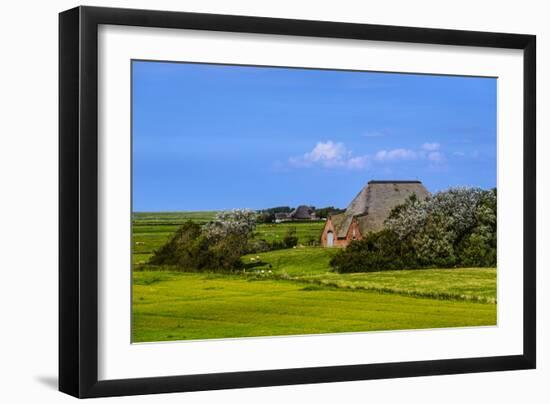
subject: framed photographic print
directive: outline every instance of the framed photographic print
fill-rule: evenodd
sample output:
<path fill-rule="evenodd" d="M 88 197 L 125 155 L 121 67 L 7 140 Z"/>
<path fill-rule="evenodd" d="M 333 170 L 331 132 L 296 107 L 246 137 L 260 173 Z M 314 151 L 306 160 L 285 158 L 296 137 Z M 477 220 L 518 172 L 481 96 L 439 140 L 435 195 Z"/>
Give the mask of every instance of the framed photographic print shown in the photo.
<path fill-rule="evenodd" d="M 80 7 L 60 13 L 60 390 L 78 398 L 523 369 L 535 368 L 535 99 L 535 36 L 527 35 L 173 12 Z"/>

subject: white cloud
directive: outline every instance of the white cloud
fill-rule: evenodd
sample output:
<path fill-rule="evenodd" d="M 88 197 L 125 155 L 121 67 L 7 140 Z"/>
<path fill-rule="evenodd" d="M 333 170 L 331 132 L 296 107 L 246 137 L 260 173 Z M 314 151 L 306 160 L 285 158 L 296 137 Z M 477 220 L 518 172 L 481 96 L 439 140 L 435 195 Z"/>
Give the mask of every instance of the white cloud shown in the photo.
<path fill-rule="evenodd" d="M 410 149 L 398 148 L 399 149 L 386 150 L 382 150 L 378 151 L 375 155 L 375 160 L 380 161 L 385 161 L 408 160 L 412 160 L 418 158 L 418 153 Z"/>
<path fill-rule="evenodd" d="M 425 143 L 418 149 L 413 149 L 399 148 L 388 150 L 379 150 L 374 156 L 375 161 L 384 162 L 414 160 L 428 160 L 433 163 L 441 163 L 445 161 L 445 155 L 441 150 L 440 152 L 441 144 L 433 142 L 435 143 Z"/>
<path fill-rule="evenodd" d="M 345 158 L 348 153 L 343 143 L 336 143 L 329 141 L 324 143 L 322 142 L 318 142 L 312 151 L 308 153 L 305 153 L 303 158 L 305 161 L 313 163 L 320 162 L 324 164 L 332 164 L 340 162 Z"/>
<path fill-rule="evenodd" d="M 439 163 L 445 161 L 444 156 L 441 152 L 437 151 L 431 151 L 433 152 L 429 152 L 427 155 L 428 160 L 433 161 L 431 162 Z"/>
<path fill-rule="evenodd" d="M 299 168 L 307 167 L 320 166 L 326 168 L 335 168 L 355 170 L 360 170 L 365 169 L 375 162 L 386 163 L 402 161 L 421 160 L 427 160 L 431 163 L 438 164 L 445 162 L 445 155 L 440 149 L 440 143 L 424 143 L 419 149 L 399 148 L 384 150 L 380 150 L 372 155 L 364 155 L 356 156 L 340 142 L 334 142 L 329 140 L 325 142 L 318 142 L 312 150 L 305 153 L 301 156 L 289 158 L 288 162 L 290 166 Z"/>
<path fill-rule="evenodd" d="M 323 167 L 332 168 L 363 169 L 367 167 L 369 158 L 366 156 L 352 156 L 352 152 L 346 149 L 346 148 L 343 144 L 330 141 L 324 142 L 318 142 L 312 150 L 299 157 L 291 157 L 288 162 L 295 167 L 309 167 L 315 165 L 319 165 Z"/>
<path fill-rule="evenodd" d="M 353 157 L 347 160 L 347 168 L 354 169 L 363 169 L 368 167 L 370 161 L 369 157 L 365 155 L 366 156 Z"/>
<path fill-rule="evenodd" d="M 426 151 L 435 151 L 440 149 L 440 144 L 438 143 L 425 143 L 422 145 L 422 149 Z"/>

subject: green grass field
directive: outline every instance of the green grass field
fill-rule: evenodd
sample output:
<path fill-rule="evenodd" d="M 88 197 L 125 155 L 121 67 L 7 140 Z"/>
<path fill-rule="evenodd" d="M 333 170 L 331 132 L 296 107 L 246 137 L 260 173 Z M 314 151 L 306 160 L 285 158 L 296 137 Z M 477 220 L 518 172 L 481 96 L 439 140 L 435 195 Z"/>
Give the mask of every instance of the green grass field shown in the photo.
<path fill-rule="evenodd" d="M 268 280 L 252 281 L 242 277 L 235 276 L 150 272 L 134 273 L 133 314 L 133 342 L 283 335 L 328 333 L 362 331 L 411 329 L 487 325 L 496 324 L 495 304 L 486 304 L 418 298 L 372 292 L 350 291 L 319 287 L 312 288 L 292 281 Z"/>
<path fill-rule="evenodd" d="M 428 269 L 346 274 L 330 272 L 329 260 L 339 250 L 316 247 L 298 247 L 242 257 L 247 268 L 240 274 L 232 275 L 188 273 L 150 270 L 136 270 L 133 274 L 133 342 L 325 333 L 492 325 L 496 324 L 496 268 Z M 133 232 L 133 264 L 145 263 L 154 250 L 166 242 L 181 223 L 189 219 L 204 223 L 212 218 L 216 212 L 184 212 L 180 213 L 134 213 Z M 283 236 L 289 226 L 296 226 L 300 242 L 305 244 L 310 237 L 319 237 L 324 222 L 286 223 L 258 226 L 256 237 L 272 240 Z"/>
<path fill-rule="evenodd" d="M 314 221 L 310 222 L 284 222 L 276 224 L 259 224 L 256 229 L 255 238 L 264 239 L 269 242 L 282 239 L 290 227 L 294 227 L 296 230 L 296 234 L 299 244 L 308 244 L 310 239 L 317 241 L 319 241 L 321 233 L 325 223 L 324 221 Z"/>
<path fill-rule="evenodd" d="M 423 269 L 344 274 L 330 272 L 329 260 L 338 250 L 318 247 L 309 247 L 275 251 L 259 254 L 253 254 L 243 257 L 244 262 L 250 262 L 250 258 L 254 258 L 256 264 L 253 271 L 271 270 L 274 276 L 280 275 L 284 279 L 290 278 L 295 281 L 311 284 L 348 290 L 357 290 L 372 291 L 438 299 L 471 301 L 485 303 L 496 303 L 496 268 Z"/>

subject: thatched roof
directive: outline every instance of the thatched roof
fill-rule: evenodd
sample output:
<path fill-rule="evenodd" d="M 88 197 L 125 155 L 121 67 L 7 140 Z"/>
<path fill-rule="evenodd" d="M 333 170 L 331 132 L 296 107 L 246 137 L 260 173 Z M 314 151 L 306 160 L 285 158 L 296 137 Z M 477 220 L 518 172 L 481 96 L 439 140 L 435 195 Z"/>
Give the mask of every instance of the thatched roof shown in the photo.
<path fill-rule="evenodd" d="M 345 237 L 348 229 L 354 217 L 356 218 L 359 224 L 360 230 L 363 235 L 369 232 L 382 230 L 384 222 L 393 208 L 405 202 L 410 195 L 415 194 L 420 199 L 424 199 L 430 195 L 429 193 L 420 181 L 389 180 L 391 181 L 370 181 L 357 195 L 349 205 L 343 214 L 332 216 L 332 220 L 336 230 L 338 237 Z"/>
<path fill-rule="evenodd" d="M 340 238 L 346 237 L 347 232 L 351 223 L 353 219 L 353 215 L 348 215 L 345 213 L 335 215 L 331 216 L 331 218 L 337 237 Z"/>
<path fill-rule="evenodd" d="M 304 205 L 300 205 L 289 214 L 289 216 L 293 219 L 310 219 L 315 212 L 315 210 L 309 206 Z"/>

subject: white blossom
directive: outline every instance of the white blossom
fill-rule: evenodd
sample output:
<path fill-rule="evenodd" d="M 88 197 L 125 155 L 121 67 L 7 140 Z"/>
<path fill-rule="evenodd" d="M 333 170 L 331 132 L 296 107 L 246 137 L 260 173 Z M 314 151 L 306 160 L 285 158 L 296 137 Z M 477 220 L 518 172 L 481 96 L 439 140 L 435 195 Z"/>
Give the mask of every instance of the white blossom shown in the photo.
<path fill-rule="evenodd" d="M 252 210 L 248 209 L 236 209 L 229 211 L 222 211 L 217 213 L 213 221 L 206 224 L 203 228 L 208 238 L 224 238 L 231 234 L 248 237 L 252 234 L 256 226 L 256 218 L 257 214 Z"/>

